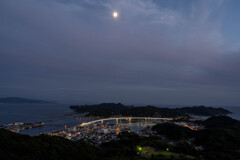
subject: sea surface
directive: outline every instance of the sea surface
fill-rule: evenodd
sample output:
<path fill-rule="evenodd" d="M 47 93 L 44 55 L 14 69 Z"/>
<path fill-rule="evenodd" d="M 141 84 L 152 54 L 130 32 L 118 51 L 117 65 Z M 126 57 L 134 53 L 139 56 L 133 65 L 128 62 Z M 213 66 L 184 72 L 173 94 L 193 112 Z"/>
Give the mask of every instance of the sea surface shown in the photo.
<path fill-rule="evenodd" d="M 36 128 L 23 130 L 18 133 L 33 135 L 51 131 L 56 130 L 64 129 L 66 124 L 69 128 L 69 126 L 74 126 L 82 123 L 83 122 L 87 121 L 88 120 L 81 119 L 81 120 L 76 118 L 77 114 L 74 114 L 72 110 L 70 109 L 69 108 L 70 104 L 0 104 L 0 125 L 4 126 L 5 125 L 15 122 L 37 122 L 42 121 L 46 123 L 43 127 L 38 127 Z"/>
<path fill-rule="evenodd" d="M 79 115 L 75 113 L 70 109 L 69 108 L 70 104 L 1 104 L 0 102 L 0 125 L 4 126 L 5 125 L 15 122 L 37 122 L 42 121 L 46 123 L 43 127 L 39 127 L 20 131 L 21 134 L 36 135 L 41 133 L 64 129 L 66 124 L 68 128 L 69 127 L 78 125 L 84 122 L 91 121 L 88 119 L 81 119 L 75 118 Z M 240 107 L 225 107 L 223 108 L 227 109 L 233 113 L 228 116 L 232 117 L 232 118 L 240 120 Z M 167 106 L 170 108 L 177 108 L 173 106 L 171 107 Z M 201 117 L 204 118 L 208 118 L 206 117 Z"/>

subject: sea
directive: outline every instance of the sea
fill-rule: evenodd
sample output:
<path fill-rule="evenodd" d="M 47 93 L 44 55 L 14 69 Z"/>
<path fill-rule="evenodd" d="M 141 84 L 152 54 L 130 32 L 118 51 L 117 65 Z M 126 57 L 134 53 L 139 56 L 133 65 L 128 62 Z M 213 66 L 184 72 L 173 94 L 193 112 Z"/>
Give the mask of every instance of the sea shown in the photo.
<path fill-rule="evenodd" d="M 35 135 L 52 131 L 56 130 L 60 130 L 65 128 L 65 126 L 70 127 L 78 125 L 82 124 L 80 123 L 91 121 L 90 119 L 80 118 L 82 119 L 76 118 L 80 115 L 76 113 L 75 113 L 69 108 L 70 104 L 6 104 L 0 103 L 0 126 L 4 126 L 14 122 L 23 122 L 27 123 L 40 122 L 45 122 L 45 125 L 43 127 L 39 127 L 30 129 L 22 130 L 19 132 L 20 134 Z M 222 107 L 232 112 L 229 116 L 235 119 L 236 119 L 240 120 L 240 107 L 235 106 L 233 107 Z M 171 106 L 168 108 L 175 108 L 177 107 Z M 204 119 L 209 118 L 207 117 L 200 117 Z"/>

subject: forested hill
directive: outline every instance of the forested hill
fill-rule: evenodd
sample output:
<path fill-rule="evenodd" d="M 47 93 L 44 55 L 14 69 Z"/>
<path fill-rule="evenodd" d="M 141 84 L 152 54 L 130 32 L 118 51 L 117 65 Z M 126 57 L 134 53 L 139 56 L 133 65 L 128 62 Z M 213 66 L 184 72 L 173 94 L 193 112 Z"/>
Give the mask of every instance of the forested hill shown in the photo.
<path fill-rule="evenodd" d="M 207 106 L 194 106 L 192 107 L 188 107 L 176 108 L 177 111 L 188 114 L 200 115 L 205 116 L 223 115 L 230 114 L 231 112 L 223 108 L 205 107 Z"/>
<path fill-rule="evenodd" d="M 42 136 L 29 137 L 31 136 L 17 134 L 0 128 L 0 159 L 3 160 L 43 160 L 47 159 L 56 160 L 60 159 L 69 160 L 75 160 L 79 159 L 86 160 L 95 160 L 97 157 L 96 153 L 96 149 L 94 146 L 90 145 L 83 141 L 73 142 L 67 139 L 61 137 L 41 135 Z"/>
<path fill-rule="evenodd" d="M 211 117 L 202 122 L 202 124 L 208 128 L 222 128 L 236 126 L 236 125 L 240 126 L 240 121 L 230 118 L 232 117 L 224 116 L 214 116 L 212 117 Z"/>
<path fill-rule="evenodd" d="M 170 117 L 187 116 L 188 114 L 203 115 L 208 116 L 219 115 L 223 115 L 231 113 L 231 112 L 222 108 L 217 108 L 201 106 L 194 107 L 174 108 L 161 108 L 153 106 L 140 106 L 142 107 L 127 106 L 120 103 L 114 104 L 116 103 L 101 103 L 103 104 L 91 105 L 75 106 L 71 106 L 69 107 L 79 113 L 90 112 L 86 115 L 91 116 L 97 116 L 108 117 L 116 115 L 129 116 L 134 116 L 138 117 L 142 116 L 149 117 Z"/>
<path fill-rule="evenodd" d="M 97 116 L 108 117 L 116 115 L 129 116 L 134 116 L 139 117 L 143 116 L 148 117 L 170 117 L 185 116 L 185 114 L 174 110 L 175 109 L 161 108 L 160 108 L 152 106 L 146 106 L 140 107 L 126 106 L 120 103 L 117 104 L 113 103 L 101 103 L 103 104 L 93 105 L 73 106 L 71 106 L 69 107 L 79 113 L 90 112 L 86 115 L 91 116 Z"/>
<path fill-rule="evenodd" d="M 125 110 L 124 110 L 120 113 L 124 116 L 128 116 L 141 117 L 173 117 L 186 116 L 185 114 L 175 110 L 175 109 L 164 108 L 160 108 L 152 106 L 145 106 L 143 107 L 135 107 L 129 108 Z"/>
<path fill-rule="evenodd" d="M 94 111 L 98 109 L 110 109 L 116 111 L 121 111 L 132 107 L 134 106 L 127 106 L 120 103 L 103 103 L 94 105 L 89 105 L 73 106 L 73 105 L 69 107 L 72 109 L 77 110 L 75 111 L 81 113 L 86 112 L 90 112 Z"/>

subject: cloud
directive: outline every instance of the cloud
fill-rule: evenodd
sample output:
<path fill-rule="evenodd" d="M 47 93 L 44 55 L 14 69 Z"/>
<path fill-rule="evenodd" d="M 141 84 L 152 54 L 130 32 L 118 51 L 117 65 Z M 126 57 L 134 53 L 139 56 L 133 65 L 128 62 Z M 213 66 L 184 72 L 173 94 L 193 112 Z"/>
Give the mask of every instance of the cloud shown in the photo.
<path fill-rule="evenodd" d="M 217 1 L 206 2 L 198 1 L 194 2 L 187 8 L 175 8 L 170 5 L 162 5 L 152 0 L 106 0 L 102 1 L 94 0 L 75 1 L 37 0 L 14 0 L 10 1 L 2 0 L 0 6 L 0 18 L 2 19 L 0 27 L 0 71 L 4 78 L 0 80 L 2 86 L 15 86 L 16 89 L 4 89 L 0 96 L 10 96 L 15 93 L 21 94 L 25 86 L 27 89 L 26 96 L 35 95 L 41 97 L 49 96 L 56 99 L 67 99 L 78 100 L 80 95 L 88 100 L 99 101 L 116 101 L 126 99 L 132 103 L 139 101 L 146 102 L 161 103 L 162 99 L 156 98 L 164 95 L 170 104 L 172 98 L 176 99 L 176 103 L 189 103 L 200 102 L 197 97 L 207 103 L 217 103 L 216 99 L 222 97 L 226 91 L 234 97 L 238 95 L 235 91 L 240 85 L 238 72 L 240 58 L 238 52 L 232 53 L 222 33 L 222 28 L 223 19 L 221 13 L 224 2 L 217 5 Z M 113 19 L 111 13 L 116 10 L 120 13 L 119 19 Z M 195 95 L 192 101 L 188 99 L 192 91 Z M 144 97 L 145 91 L 150 96 Z M 222 102 L 229 102 L 226 97 Z M 236 98 L 233 103 L 240 103 Z M 215 100 L 208 100 L 208 96 Z M 179 95 L 183 99 L 177 98 Z M 134 94 L 138 95 L 136 99 Z"/>

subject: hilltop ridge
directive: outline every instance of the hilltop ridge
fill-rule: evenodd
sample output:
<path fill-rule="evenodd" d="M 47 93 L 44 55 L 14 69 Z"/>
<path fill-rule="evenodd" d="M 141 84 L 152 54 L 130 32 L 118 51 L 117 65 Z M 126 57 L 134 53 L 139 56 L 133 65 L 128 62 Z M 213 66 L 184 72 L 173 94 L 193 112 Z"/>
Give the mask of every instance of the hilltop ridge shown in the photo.
<path fill-rule="evenodd" d="M 197 115 L 213 116 L 216 115 L 226 115 L 231 113 L 231 112 L 225 109 L 221 108 L 217 108 L 201 106 L 188 107 L 178 108 L 162 108 L 154 106 L 127 106 L 120 103 L 114 104 L 116 103 L 100 103 L 102 104 L 90 105 L 74 106 L 70 106 L 70 108 L 74 110 L 78 113 L 81 113 L 88 112 L 87 116 L 97 116 L 108 117 L 116 115 L 131 116 L 137 116 L 137 117 L 141 116 L 162 117 L 170 117 L 187 116 L 192 114 Z"/>

